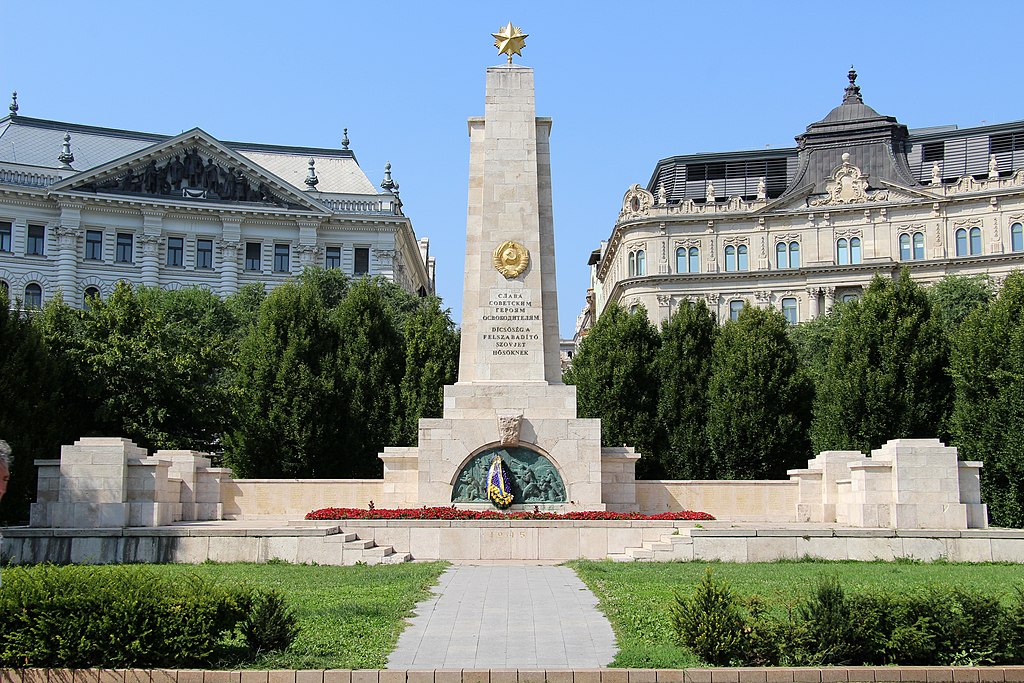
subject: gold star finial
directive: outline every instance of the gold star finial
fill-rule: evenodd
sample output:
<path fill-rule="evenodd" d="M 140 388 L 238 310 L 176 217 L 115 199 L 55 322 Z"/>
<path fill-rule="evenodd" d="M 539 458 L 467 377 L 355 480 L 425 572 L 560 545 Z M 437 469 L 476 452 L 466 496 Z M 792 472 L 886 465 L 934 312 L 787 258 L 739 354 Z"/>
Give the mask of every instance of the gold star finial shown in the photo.
<path fill-rule="evenodd" d="M 525 40 L 529 35 L 521 32 L 521 28 L 514 27 L 510 21 L 506 26 L 501 29 L 499 33 L 491 34 L 495 39 L 494 45 L 498 48 L 499 54 L 506 54 L 508 59 L 508 63 L 512 64 L 512 55 L 516 54 L 522 57 L 521 50 L 525 45 Z"/>

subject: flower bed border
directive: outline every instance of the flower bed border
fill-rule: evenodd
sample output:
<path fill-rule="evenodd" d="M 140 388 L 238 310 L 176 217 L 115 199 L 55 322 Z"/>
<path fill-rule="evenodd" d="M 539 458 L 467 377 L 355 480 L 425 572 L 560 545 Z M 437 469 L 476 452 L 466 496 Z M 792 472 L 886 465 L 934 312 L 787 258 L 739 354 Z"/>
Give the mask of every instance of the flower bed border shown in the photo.
<path fill-rule="evenodd" d="M 603 511 L 574 511 L 563 513 L 547 512 L 538 510 L 505 512 L 494 510 L 469 510 L 452 507 L 435 507 L 379 509 L 372 507 L 366 509 L 329 507 L 311 511 L 305 515 L 305 520 L 347 520 L 351 519 L 368 520 L 464 520 L 469 521 L 492 520 L 588 521 L 714 521 L 716 517 L 704 512 L 687 510 L 650 515 Z"/>

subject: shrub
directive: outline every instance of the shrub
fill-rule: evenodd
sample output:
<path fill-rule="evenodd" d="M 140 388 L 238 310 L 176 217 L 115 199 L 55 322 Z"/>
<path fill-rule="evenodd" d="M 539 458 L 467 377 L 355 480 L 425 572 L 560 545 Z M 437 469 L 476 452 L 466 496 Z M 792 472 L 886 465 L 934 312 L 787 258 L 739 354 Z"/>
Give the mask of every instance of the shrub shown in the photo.
<path fill-rule="evenodd" d="M 64 667 L 77 668 L 179 667 L 209 663 L 220 640 L 243 619 L 252 601 L 247 589 L 224 587 L 194 576 L 174 582 L 137 567 L 40 566 L 6 569 L 0 599 L 0 666 Z"/>
<path fill-rule="evenodd" d="M 240 630 L 250 651 L 254 653 L 281 651 L 287 649 L 297 636 L 299 629 L 294 611 L 288 607 L 281 592 L 272 590 L 253 592 L 250 610 L 241 623 Z"/>
<path fill-rule="evenodd" d="M 681 644 L 691 649 L 695 654 L 708 663 L 717 665 L 726 664 L 739 656 L 743 650 L 746 621 L 739 602 L 726 582 L 716 580 L 709 567 L 690 599 L 677 596 L 672 609 L 673 625 Z"/>
<path fill-rule="evenodd" d="M 850 605 L 840 584 L 837 577 L 833 575 L 819 580 L 812 596 L 804 603 L 798 607 L 798 616 L 805 624 L 805 636 L 811 646 L 811 657 L 807 664 L 822 665 L 840 665 L 849 664 L 860 649 L 856 641 Z"/>

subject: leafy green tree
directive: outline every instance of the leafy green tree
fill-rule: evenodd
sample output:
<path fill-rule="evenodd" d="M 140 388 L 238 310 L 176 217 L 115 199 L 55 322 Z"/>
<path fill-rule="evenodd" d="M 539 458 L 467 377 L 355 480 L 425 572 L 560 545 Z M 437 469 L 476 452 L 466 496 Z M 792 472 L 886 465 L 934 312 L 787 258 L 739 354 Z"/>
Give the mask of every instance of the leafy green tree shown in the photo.
<path fill-rule="evenodd" d="M 1024 527 L 1024 274 L 1016 272 L 1008 277 L 999 296 L 988 309 L 977 307 L 960 327 L 953 346 L 950 367 L 955 389 L 955 400 L 951 423 L 954 442 L 962 459 L 983 461 L 982 480 L 982 499 L 988 504 L 990 519 L 997 526 Z"/>
<path fill-rule="evenodd" d="M 611 305 L 604 311 L 583 341 L 564 380 L 577 386 L 578 414 L 582 417 L 601 419 L 602 442 L 607 445 L 627 444 L 636 448 L 643 456 L 637 466 L 638 476 L 650 477 L 662 475 L 657 459 L 658 435 L 657 423 L 658 377 L 654 369 L 654 359 L 659 346 L 658 330 L 651 324 L 643 307 L 630 314 L 617 305 Z"/>
<path fill-rule="evenodd" d="M 661 461 L 667 477 L 675 479 L 704 479 L 710 475 L 709 453 L 710 449 L 706 429 L 708 406 L 708 386 L 710 378 L 712 349 L 718 330 L 716 317 L 702 300 L 696 303 L 685 300 L 661 328 L 661 344 L 655 355 L 655 374 L 659 380 L 659 392 L 657 412 L 660 431 L 665 434 L 666 443 L 661 455 Z"/>
<path fill-rule="evenodd" d="M 836 302 L 828 313 L 790 327 L 790 336 L 801 362 L 815 386 L 820 383 L 825 374 L 832 345 L 837 333 L 842 312 L 848 303 Z"/>
<path fill-rule="evenodd" d="M 959 327 L 976 308 L 987 308 L 992 298 L 992 291 L 987 275 L 968 276 L 962 275 L 948 275 L 926 290 L 934 313 L 942 322 L 943 327 L 951 339 Z"/>
<path fill-rule="evenodd" d="M 25 313 L 10 307 L 4 291 L 0 290 L 0 397 L 0 437 L 9 443 L 13 452 L 8 490 L 0 505 L 0 519 L 7 521 L 27 521 L 29 503 L 34 497 L 36 486 L 36 469 L 34 459 L 59 457 L 60 441 L 66 437 L 66 418 L 74 418 L 64 412 L 59 391 L 59 370 L 37 327 Z"/>
<path fill-rule="evenodd" d="M 325 301 L 324 280 L 304 276 L 275 288 L 261 305 L 257 317 L 240 343 L 234 387 L 236 427 L 225 439 L 225 461 L 239 477 L 298 477 L 323 476 L 322 470 L 338 453 L 341 442 L 337 415 L 345 405 L 343 392 L 338 382 L 340 373 L 338 351 L 342 341 L 340 331 Z"/>
<path fill-rule="evenodd" d="M 789 337 L 788 324 L 780 312 L 745 305 L 736 321 L 726 321 L 714 343 L 711 375 L 708 391 L 708 412 L 707 431 L 713 457 L 711 474 L 714 478 L 735 479 L 783 478 L 787 469 L 804 464 L 810 454 L 807 432 L 810 415 L 812 387 L 798 360 L 796 351 Z"/>
<path fill-rule="evenodd" d="M 443 309 L 439 298 L 429 297 L 422 300 L 421 304 L 407 316 L 405 328 L 405 372 L 401 386 L 401 399 L 405 414 L 405 425 L 402 442 L 412 444 L 417 440 L 419 418 L 441 418 L 443 411 L 443 385 L 454 384 L 457 379 L 459 352 L 459 335 L 447 309 Z"/>
<path fill-rule="evenodd" d="M 932 314 L 929 298 L 923 289 L 912 281 L 905 268 L 896 282 L 877 275 L 860 301 L 848 303 L 842 315 L 824 374 L 818 386 L 811 434 L 815 451 L 838 449 L 854 449 L 866 452 L 894 438 L 941 437 L 951 406 L 951 383 L 947 372 L 948 344 L 940 319 Z"/>

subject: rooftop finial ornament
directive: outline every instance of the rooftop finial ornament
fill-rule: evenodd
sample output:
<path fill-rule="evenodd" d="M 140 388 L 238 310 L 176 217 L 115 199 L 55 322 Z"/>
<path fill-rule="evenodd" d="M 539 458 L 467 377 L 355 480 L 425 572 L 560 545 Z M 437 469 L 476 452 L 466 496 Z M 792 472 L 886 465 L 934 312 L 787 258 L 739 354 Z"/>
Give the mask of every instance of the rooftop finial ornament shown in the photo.
<path fill-rule="evenodd" d="M 311 157 L 308 161 L 308 174 L 304 181 L 310 191 L 315 190 L 316 186 L 319 182 L 319 180 L 315 172 L 315 159 Z"/>
<path fill-rule="evenodd" d="M 498 48 L 499 54 L 507 54 L 508 64 L 512 64 L 512 55 L 516 54 L 522 57 L 521 50 L 525 45 L 525 40 L 529 35 L 521 32 L 521 28 L 515 26 L 510 22 L 497 33 L 491 34 L 495 39 L 494 46 Z"/>
<path fill-rule="evenodd" d="M 70 164 L 75 160 L 74 156 L 71 150 L 71 137 L 69 132 L 66 132 L 63 139 L 62 150 L 57 160 L 61 163 L 63 168 L 68 169 L 72 168 Z"/>
<path fill-rule="evenodd" d="M 861 90 L 860 86 L 856 85 L 857 73 L 852 64 L 848 75 L 849 85 L 846 87 L 843 100 L 843 104 L 847 104 L 858 103 L 863 104 L 863 100 L 860 91 Z"/>
<path fill-rule="evenodd" d="M 11 117 L 16 116 L 19 108 L 17 101 L 17 93 L 15 90 L 12 94 L 12 101 L 9 107 Z"/>
<path fill-rule="evenodd" d="M 347 128 L 343 128 L 342 149 L 348 151 L 350 142 L 348 136 L 347 132 Z"/>
<path fill-rule="evenodd" d="M 392 191 L 397 189 L 397 184 L 393 181 L 391 173 L 391 166 L 390 162 L 386 162 L 385 169 L 384 178 L 380 186 L 386 191 Z"/>

